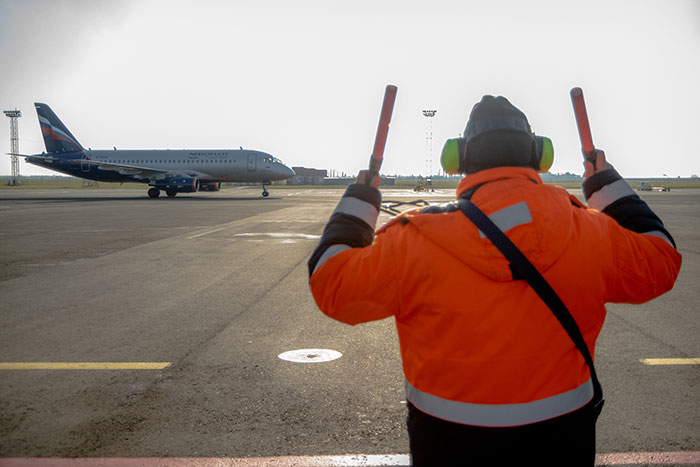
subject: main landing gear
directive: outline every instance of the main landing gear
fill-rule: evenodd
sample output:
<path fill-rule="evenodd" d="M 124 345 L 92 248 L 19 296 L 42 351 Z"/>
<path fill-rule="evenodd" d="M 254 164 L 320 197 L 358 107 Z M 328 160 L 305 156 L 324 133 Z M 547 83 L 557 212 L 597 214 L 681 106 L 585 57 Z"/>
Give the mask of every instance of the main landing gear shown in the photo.
<path fill-rule="evenodd" d="M 154 187 L 153 187 L 149 189 L 147 193 L 150 198 L 158 198 L 160 195 L 160 190 Z M 173 190 L 165 190 L 167 196 L 172 198 L 176 196 L 177 195 L 177 191 Z"/>
<path fill-rule="evenodd" d="M 267 197 L 269 196 L 269 192 L 267 189 L 267 185 L 271 182 L 262 182 L 262 186 L 263 190 L 262 195 L 263 197 Z"/>

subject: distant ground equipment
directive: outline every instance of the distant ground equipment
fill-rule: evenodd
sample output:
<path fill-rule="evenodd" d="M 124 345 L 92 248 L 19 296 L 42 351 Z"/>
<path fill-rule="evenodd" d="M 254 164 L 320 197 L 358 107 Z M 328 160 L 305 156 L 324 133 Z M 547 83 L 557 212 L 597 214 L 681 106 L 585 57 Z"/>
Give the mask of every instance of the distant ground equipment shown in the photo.
<path fill-rule="evenodd" d="M 664 186 L 653 186 L 649 183 L 645 182 L 640 182 L 637 188 L 637 191 L 655 191 L 666 192 L 670 191 L 670 187 Z"/>
<path fill-rule="evenodd" d="M 435 191 L 432 187 L 432 178 L 425 178 L 425 179 L 421 176 L 419 175 L 417 179 L 417 183 L 413 190 L 416 192 L 422 192 Z"/>

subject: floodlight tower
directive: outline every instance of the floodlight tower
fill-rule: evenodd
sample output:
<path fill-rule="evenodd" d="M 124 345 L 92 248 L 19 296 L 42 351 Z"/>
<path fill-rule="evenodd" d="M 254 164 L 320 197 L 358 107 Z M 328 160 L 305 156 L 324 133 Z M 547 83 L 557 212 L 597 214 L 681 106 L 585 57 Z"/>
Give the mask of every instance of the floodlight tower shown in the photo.
<path fill-rule="evenodd" d="M 5 115 L 10 118 L 11 155 L 11 178 L 8 182 L 8 185 L 17 186 L 20 184 L 19 173 L 19 162 L 17 154 L 19 153 L 18 122 L 17 118 L 21 117 L 21 111 L 16 109 L 14 110 L 3 111 Z"/>
<path fill-rule="evenodd" d="M 426 162 L 430 163 L 429 168 L 429 172 L 426 178 L 432 178 L 432 141 L 433 137 L 432 132 L 432 122 L 433 118 L 437 112 L 437 110 L 423 110 L 423 116 L 427 117 L 426 138 L 426 152 L 427 158 Z"/>

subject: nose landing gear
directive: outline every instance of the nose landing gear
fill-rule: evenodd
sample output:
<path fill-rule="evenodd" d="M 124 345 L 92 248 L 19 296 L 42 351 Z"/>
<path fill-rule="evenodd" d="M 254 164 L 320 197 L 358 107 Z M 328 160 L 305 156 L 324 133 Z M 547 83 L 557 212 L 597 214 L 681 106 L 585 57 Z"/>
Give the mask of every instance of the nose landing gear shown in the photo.
<path fill-rule="evenodd" d="M 269 196 L 269 192 L 267 189 L 267 185 L 271 183 L 268 181 L 264 181 L 266 182 L 262 182 L 262 189 L 263 187 L 262 195 L 263 197 L 267 197 Z"/>

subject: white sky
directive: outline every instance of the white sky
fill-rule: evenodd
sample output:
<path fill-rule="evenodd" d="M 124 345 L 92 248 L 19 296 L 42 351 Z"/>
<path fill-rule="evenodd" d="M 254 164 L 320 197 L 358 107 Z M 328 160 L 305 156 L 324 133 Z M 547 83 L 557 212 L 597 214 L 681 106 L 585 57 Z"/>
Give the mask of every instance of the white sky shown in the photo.
<path fill-rule="evenodd" d="M 700 0 L 475 1 L 355 0 L 118 1 L 101 0 L 0 0 L 0 111 L 17 108 L 23 112 L 19 125 L 21 153 L 36 153 L 44 150 L 33 102 L 48 103 L 85 148 L 252 148 L 269 152 L 292 166 L 332 169 L 351 174 L 366 166 L 373 144 L 384 87 L 390 83 L 399 87 L 382 173 L 391 174 L 426 174 L 430 166 L 423 109 L 438 109 L 433 125 L 432 170 L 437 174 L 442 143 L 462 133 L 471 107 L 485 94 L 503 95 L 527 114 L 534 131 L 554 139 L 555 161 L 552 172 L 582 173 L 580 146 L 568 92 L 575 85 L 584 89 L 595 145 L 605 150 L 610 160 L 625 177 L 687 176 L 700 173 Z M 0 152 L 10 152 L 9 119 L 0 113 Z M 23 175 L 51 173 L 22 162 L 19 170 Z M 10 156 L 0 157 L 0 174 L 10 174 Z"/>

